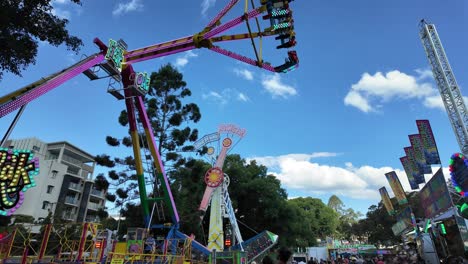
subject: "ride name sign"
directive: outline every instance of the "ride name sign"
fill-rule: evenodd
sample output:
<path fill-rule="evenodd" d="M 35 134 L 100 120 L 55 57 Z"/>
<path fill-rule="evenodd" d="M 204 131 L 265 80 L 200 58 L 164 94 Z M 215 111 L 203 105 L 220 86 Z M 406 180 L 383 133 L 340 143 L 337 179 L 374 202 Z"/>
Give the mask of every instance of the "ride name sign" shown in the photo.
<path fill-rule="evenodd" d="M 420 199 L 422 208 L 424 208 L 424 213 L 426 218 L 432 218 L 438 214 L 447 210 L 452 206 L 452 202 L 445 180 L 442 170 L 443 169 L 439 169 L 434 175 L 420 191 Z"/>

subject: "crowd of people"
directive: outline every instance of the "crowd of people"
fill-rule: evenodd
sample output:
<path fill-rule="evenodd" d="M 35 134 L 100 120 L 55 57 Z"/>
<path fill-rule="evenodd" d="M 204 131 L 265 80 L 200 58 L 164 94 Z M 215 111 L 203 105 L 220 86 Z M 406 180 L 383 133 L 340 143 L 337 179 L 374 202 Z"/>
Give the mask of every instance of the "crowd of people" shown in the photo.
<path fill-rule="evenodd" d="M 371 256 L 350 255 L 344 256 L 338 256 L 336 259 L 330 260 L 311 258 L 307 261 L 307 264 L 425 264 L 426 262 L 422 259 L 420 255 L 414 252 L 409 253 L 401 252 L 396 255 L 387 255 L 384 257 L 383 255 Z M 297 264 L 292 258 L 292 252 L 288 249 L 282 246 L 277 252 L 277 260 L 275 263 L 270 256 L 265 256 L 262 260 L 262 264 Z M 452 264 L 468 264 L 468 260 L 462 257 L 451 256 L 441 261 L 441 263 Z M 252 264 L 256 264 L 254 261 Z"/>

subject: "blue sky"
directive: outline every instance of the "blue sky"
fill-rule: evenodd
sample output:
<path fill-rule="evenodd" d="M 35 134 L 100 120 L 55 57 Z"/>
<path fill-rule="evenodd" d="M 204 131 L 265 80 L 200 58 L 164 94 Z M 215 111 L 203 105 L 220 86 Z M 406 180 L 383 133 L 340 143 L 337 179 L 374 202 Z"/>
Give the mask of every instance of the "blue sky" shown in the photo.
<path fill-rule="evenodd" d="M 418 24 L 422 17 L 435 24 L 463 94 L 468 82 L 466 71 L 468 39 L 466 32 L 468 5 L 463 1 L 412 0 L 376 1 L 298 0 L 292 3 L 298 44 L 296 48 L 300 61 L 300 68 L 287 74 L 276 75 L 204 49 L 169 56 L 133 65 L 137 71 L 156 71 L 161 65 L 170 62 L 179 68 L 193 93 L 192 100 L 200 106 L 203 119 L 196 125 L 201 135 L 213 132 L 221 123 L 234 123 L 247 130 L 247 135 L 233 151 L 248 159 L 257 159 L 279 178 L 291 197 L 310 196 L 322 198 L 326 203 L 330 195 L 337 194 L 347 206 L 365 213 L 368 207 L 380 200 L 378 188 L 388 186 L 384 174 L 395 169 L 405 188 L 410 189 L 399 159 L 404 155 L 403 147 L 409 146 L 408 134 L 417 133 L 415 119 L 430 119 L 445 168 L 450 156 L 459 149 L 434 81 L 418 33 Z M 53 47 L 41 42 L 36 64 L 23 71 L 23 77 L 6 74 L 0 83 L 2 94 L 15 90 L 63 68 L 79 60 L 82 54 L 91 54 L 99 51 L 91 41 L 97 36 L 106 43 L 110 39 L 124 38 L 130 50 L 198 33 L 218 13 L 228 1 L 213 0 L 157 1 L 142 0 L 96 1 L 83 0 L 81 8 L 65 0 L 55 0 L 55 14 L 69 18 L 69 32 L 80 37 L 85 44 L 80 54 L 76 55 L 62 47 Z M 30 104 L 10 138 L 36 137 L 48 142 L 66 140 L 93 154 L 118 152 L 105 144 L 104 137 L 109 134 L 120 136 L 128 131 L 117 124 L 116 120 L 124 105 L 106 92 L 107 80 L 91 82 L 82 74 Z M 284 61 L 286 50 L 275 50 L 276 42 L 271 39 L 264 42 L 264 59 L 276 65 Z M 227 49 L 253 57 L 249 41 L 222 43 Z M 5 131 L 13 118 L 12 114 L 0 120 L 0 127 Z M 242 14 L 243 2 L 228 14 L 228 19 Z M 245 24 L 230 32 L 242 32 L 246 30 Z"/>

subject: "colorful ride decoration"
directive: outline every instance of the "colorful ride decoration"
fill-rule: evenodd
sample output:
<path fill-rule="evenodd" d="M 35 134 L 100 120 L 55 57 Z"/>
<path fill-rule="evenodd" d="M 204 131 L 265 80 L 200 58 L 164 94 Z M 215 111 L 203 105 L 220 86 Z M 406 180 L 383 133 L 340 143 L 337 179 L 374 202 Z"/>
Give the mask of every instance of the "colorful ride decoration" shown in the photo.
<path fill-rule="evenodd" d="M 461 185 L 467 180 L 468 172 L 467 167 L 468 169 L 468 161 L 464 155 L 460 153 L 456 153 L 451 156 L 451 157 L 449 161 L 449 169 L 452 183 L 455 189 L 460 195 L 464 197 L 468 197 L 468 190 L 462 187 Z"/>
<path fill-rule="evenodd" d="M 223 176 L 223 172 L 220 168 L 214 167 L 208 170 L 205 175 L 205 182 L 207 185 L 208 186 L 214 188 L 218 187 L 223 181 L 224 175 Z"/>
<path fill-rule="evenodd" d="M 237 223 L 227 189 L 229 182 L 229 177 L 225 175 L 222 169 L 224 164 L 225 159 L 231 149 L 246 135 L 246 130 L 235 125 L 231 124 L 219 125 L 218 131 L 204 136 L 194 143 L 195 150 L 201 150 L 206 147 L 206 155 L 203 156 L 214 166 L 205 173 L 205 179 L 206 187 L 199 209 L 202 220 L 209 205 L 211 205 L 210 212 L 210 222 L 208 234 L 208 244 L 207 246 L 209 250 L 215 250 L 219 252 L 224 250 L 224 243 L 223 216 L 228 216 L 229 220 L 235 231 L 235 234 L 239 243 L 243 242 Z M 230 236 L 226 233 L 226 237 Z"/>
<path fill-rule="evenodd" d="M 462 204 L 457 206 L 462 213 L 468 208 L 468 204 L 466 203 L 466 199 L 468 196 L 468 160 L 463 154 L 459 153 L 454 153 L 451 157 L 449 161 L 449 169 L 451 177 L 451 181 L 456 192 L 460 194 L 464 199 Z"/>
<path fill-rule="evenodd" d="M 30 150 L 18 150 L 14 149 L 0 148 L 0 197 L 1 195 L 0 204 L 0 215 L 10 215 L 16 211 L 24 202 L 24 192 L 37 185 L 36 184 L 33 177 L 39 174 L 39 161 Z"/>

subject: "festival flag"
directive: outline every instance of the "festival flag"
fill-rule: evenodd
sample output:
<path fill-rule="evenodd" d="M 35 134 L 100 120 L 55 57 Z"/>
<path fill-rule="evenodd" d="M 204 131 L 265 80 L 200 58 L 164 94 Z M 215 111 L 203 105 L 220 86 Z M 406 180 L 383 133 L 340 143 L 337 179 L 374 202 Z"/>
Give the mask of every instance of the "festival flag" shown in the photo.
<path fill-rule="evenodd" d="M 421 207 L 423 208 L 424 212 L 426 218 L 432 218 L 438 214 L 446 211 L 453 206 L 452 200 L 443 174 L 442 169 L 439 169 L 428 182 L 421 190 L 419 194 L 421 202 Z"/>
<path fill-rule="evenodd" d="M 421 174 L 415 160 L 414 155 L 414 151 L 412 147 L 405 147 L 404 150 L 407 157 L 409 161 L 409 163 L 412 169 L 412 173 L 416 183 L 419 184 L 425 183 L 425 181 L 424 174 Z"/>
<path fill-rule="evenodd" d="M 403 156 L 405 157 L 401 157 L 400 160 L 407 176 L 408 180 L 412 190 L 414 190 L 419 189 L 419 185 L 417 184 L 415 179 L 413 175 L 413 172 L 412 167 L 409 160 L 407 156 Z"/>
<path fill-rule="evenodd" d="M 437 147 L 435 139 L 430 125 L 429 120 L 416 120 L 416 122 L 421 139 L 423 147 L 425 157 L 427 164 L 441 164 L 440 157 Z"/>
<path fill-rule="evenodd" d="M 419 134 L 408 135 L 411 145 L 412 149 L 413 147 L 414 158 L 420 174 L 432 174 L 431 166 L 426 163 L 426 161 L 424 153 L 424 147 L 423 149 L 421 138 Z"/>
<path fill-rule="evenodd" d="M 391 201 L 387 191 L 385 187 L 383 187 L 379 189 L 380 194 L 382 199 L 382 201 L 389 215 L 393 215 L 395 212 Z"/>
<path fill-rule="evenodd" d="M 395 171 L 391 171 L 391 172 L 385 174 L 386 177 L 390 185 L 391 189 L 392 189 L 399 204 L 404 204 L 408 203 L 405 193 L 401 184 Z"/>

